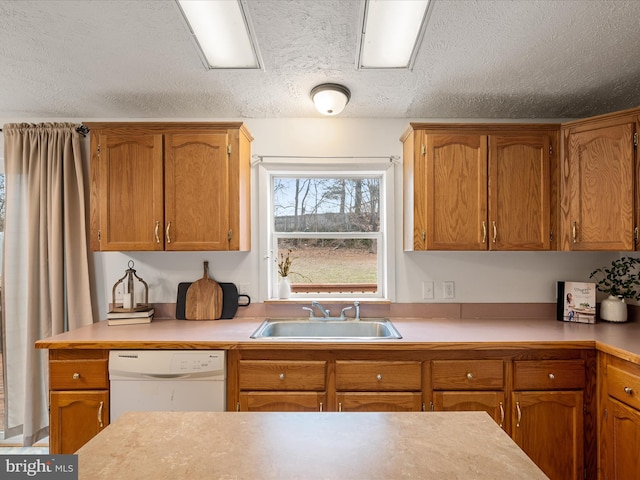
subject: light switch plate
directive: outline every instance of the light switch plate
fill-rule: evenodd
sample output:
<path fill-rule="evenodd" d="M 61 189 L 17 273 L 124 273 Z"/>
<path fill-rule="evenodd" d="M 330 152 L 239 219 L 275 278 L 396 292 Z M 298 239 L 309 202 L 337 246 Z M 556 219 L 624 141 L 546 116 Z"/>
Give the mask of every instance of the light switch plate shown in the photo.
<path fill-rule="evenodd" d="M 434 297 L 434 282 L 430 281 L 424 281 L 422 284 L 423 290 L 423 294 L 422 298 L 425 299 L 433 299 Z"/>

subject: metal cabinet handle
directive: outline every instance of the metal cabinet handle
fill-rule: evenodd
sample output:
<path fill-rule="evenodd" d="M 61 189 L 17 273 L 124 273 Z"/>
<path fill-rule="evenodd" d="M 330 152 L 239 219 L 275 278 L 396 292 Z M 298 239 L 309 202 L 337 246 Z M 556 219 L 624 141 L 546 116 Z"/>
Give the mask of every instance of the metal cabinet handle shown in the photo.
<path fill-rule="evenodd" d="M 383 377 L 382 378 L 382 374 L 378 373 L 380 374 L 377 374 L 376 379 L 379 381 L 381 381 Z"/>
<path fill-rule="evenodd" d="M 555 379 L 555 375 L 553 373 L 549 373 L 548 376 L 548 377 L 550 380 L 554 380 Z"/>
<path fill-rule="evenodd" d="M 169 231 L 170 232 L 171 221 L 169 221 L 167 225 L 165 235 L 167 243 L 171 243 L 170 235 Z"/>
<path fill-rule="evenodd" d="M 320 402 L 319 405 L 319 412 L 323 412 L 323 402 Z"/>
<path fill-rule="evenodd" d="M 424 230 L 422 230 L 422 241 L 425 242 L 426 240 L 426 231 Z"/>
<path fill-rule="evenodd" d="M 520 425 L 522 414 L 519 402 L 516 402 L 517 416 L 517 418 L 516 427 L 520 427 Z"/>
<path fill-rule="evenodd" d="M 624 386 L 624 392 L 629 395 L 633 395 L 633 389 L 630 387 L 626 386 L 625 388 Z"/>
<path fill-rule="evenodd" d="M 576 242 L 577 244 L 577 223 L 578 222 L 574 221 L 572 223 L 572 237 L 574 245 Z"/>
<path fill-rule="evenodd" d="M 342 412 L 342 404 L 340 401 L 338 404 L 338 412 Z"/>
<path fill-rule="evenodd" d="M 159 221 L 156 221 L 155 223 L 155 227 L 154 232 L 156 243 L 160 244 L 159 233 Z"/>
<path fill-rule="evenodd" d="M 502 428 L 504 424 L 505 413 L 503 403 L 501 402 L 499 402 L 500 416 L 500 421 L 499 426 Z"/>
<path fill-rule="evenodd" d="M 80 374 L 76 372 L 77 373 L 74 373 L 72 377 L 74 381 L 75 380 L 81 379 L 80 378 Z"/>
<path fill-rule="evenodd" d="M 493 243 L 496 243 L 497 235 L 497 231 L 496 222 L 494 221 L 492 222 L 493 230 Z"/>
<path fill-rule="evenodd" d="M 487 229 L 485 221 L 482 221 L 482 231 L 483 229 L 482 243 L 484 244 L 486 243 L 487 235 Z"/>
<path fill-rule="evenodd" d="M 97 412 L 98 419 L 98 423 L 100 428 L 102 428 L 104 426 L 103 422 L 102 417 L 104 402 L 102 400 L 99 404 L 98 413 Z"/>
<path fill-rule="evenodd" d="M 240 412 L 241 408 L 240 406 L 240 402 L 237 402 L 236 407 L 236 411 L 239 412 Z"/>
<path fill-rule="evenodd" d="M 279 375 L 279 379 L 282 380 L 284 380 L 286 377 L 285 373 L 280 373 Z"/>
<path fill-rule="evenodd" d="M 472 372 L 468 372 L 466 375 L 466 378 L 470 380 L 472 380 L 474 378 L 474 374 Z"/>

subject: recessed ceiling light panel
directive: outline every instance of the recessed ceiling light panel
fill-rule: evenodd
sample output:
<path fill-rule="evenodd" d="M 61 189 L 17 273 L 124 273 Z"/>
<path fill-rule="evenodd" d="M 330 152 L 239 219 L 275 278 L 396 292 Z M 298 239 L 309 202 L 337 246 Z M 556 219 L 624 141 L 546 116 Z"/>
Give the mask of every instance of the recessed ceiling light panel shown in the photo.
<path fill-rule="evenodd" d="M 261 69 L 259 54 L 244 4 L 239 0 L 176 0 L 202 56 L 206 67 L 210 69 Z"/>
<path fill-rule="evenodd" d="M 431 4 L 430 0 L 365 0 L 361 35 L 359 41 L 358 69 L 375 68 L 396 68 L 411 69 L 421 42 L 426 26 Z"/>

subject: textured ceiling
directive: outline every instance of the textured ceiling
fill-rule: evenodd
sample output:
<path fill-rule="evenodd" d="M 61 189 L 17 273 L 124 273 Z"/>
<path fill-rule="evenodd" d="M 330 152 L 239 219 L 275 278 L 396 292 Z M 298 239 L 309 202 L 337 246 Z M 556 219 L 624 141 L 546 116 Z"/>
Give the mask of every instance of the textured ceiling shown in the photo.
<path fill-rule="evenodd" d="M 364 3 L 358 0 L 246 0 L 264 63 L 263 71 L 206 71 L 173 0 L 67 0 L 0 0 L 0 118 L 250 118 L 317 117 L 308 95 L 313 86 L 326 82 L 342 83 L 351 89 L 353 97 L 341 117 L 375 118 L 578 118 L 640 105 L 640 0 L 451 0 L 436 0 L 413 71 L 358 71 L 355 67 L 359 21 Z"/>

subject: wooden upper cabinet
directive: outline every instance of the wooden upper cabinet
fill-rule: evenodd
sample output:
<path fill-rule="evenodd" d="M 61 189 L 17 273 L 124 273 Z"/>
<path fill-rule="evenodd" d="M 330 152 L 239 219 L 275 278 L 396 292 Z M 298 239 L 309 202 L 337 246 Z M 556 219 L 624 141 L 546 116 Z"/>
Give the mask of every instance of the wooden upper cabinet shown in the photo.
<path fill-rule="evenodd" d="M 163 245 L 156 234 L 164 225 L 164 210 L 162 180 L 163 176 L 163 143 L 162 135 L 145 134 L 134 135 L 100 134 L 99 139 L 99 183 L 98 190 L 103 193 L 97 197 L 99 208 L 99 241 L 101 250 L 163 250 Z"/>
<path fill-rule="evenodd" d="M 489 137 L 489 213 L 489 249 L 494 250 L 550 250 L 550 177 L 551 135 L 534 135 L 494 136 Z"/>
<path fill-rule="evenodd" d="M 404 173 L 404 222 L 405 250 L 548 250 L 552 248 L 552 230 L 556 216 L 553 209 L 557 203 L 553 197 L 555 156 L 559 125 L 513 125 L 477 124 L 449 125 L 414 124 L 403 137 Z"/>
<path fill-rule="evenodd" d="M 635 158 L 634 135 L 636 131 L 636 119 L 633 115 L 614 116 L 599 117 L 583 122 L 573 122 L 567 126 L 564 132 L 565 161 L 563 175 L 564 199 L 567 205 L 563 220 L 565 232 L 563 239 L 563 250 L 600 250 L 627 251 L 635 249 L 634 231 L 636 226 L 634 193 L 635 179 Z"/>
<path fill-rule="evenodd" d="M 165 239 L 165 250 L 227 250 L 229 223 L 229 197 L 227 149 L 227 134 L 169 134 L 165 136 L 166 145 L 165 176 L 165 210 L 166 216 Z"/>
<path fill-rule="evenodd" d="M 241 123 L 100 123 L 88 125 L 91 131 L 91 249 L 98 251 L 177 250 L 186 251 L 226 250 L 250 250 L 250 145 L 252 138 Z"/>
<path fill-rule="evenodd" d="M 426 134 L 424 189 L 415 190 L 416 202 L 425 205 L 426 217 L 424 227 L 420 235 L 424 241 L 424 250 L 486 250 L 487 186 L 487 137 L 482 135 L 462 135 Z"/>

